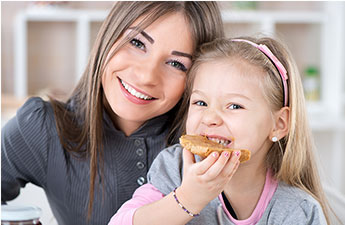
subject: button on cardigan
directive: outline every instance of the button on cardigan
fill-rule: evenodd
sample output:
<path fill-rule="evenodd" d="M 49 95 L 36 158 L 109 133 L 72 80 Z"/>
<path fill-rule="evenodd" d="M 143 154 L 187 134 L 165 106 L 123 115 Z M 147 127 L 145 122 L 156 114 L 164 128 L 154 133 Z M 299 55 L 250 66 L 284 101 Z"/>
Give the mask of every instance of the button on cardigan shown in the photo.
<path fill-rule="evenodd" d="M 124 202 L 132 197 L 134 190 L 145 183 L 148 170 L 154 159 L 165 146 L 165 139 L 168 132 L 167 115 L 163 115 L 147 122 L 134 133 L 128 137 L 114 127 L 108 115 L 104 112 L 104 189 L 100 179 L 96 177 L 93 210 L 91 219 L 87 222 L 87 210 L 89 195 L 89 186 L 90 176 L 89 159 L 83 159 L 72 155 L 63 150 L 57 133 L 53 110 L 51 104 L 36 97 L 28 100 L 18 111 L 15 117 L 6 124 L 2 130 L 1 154 L 2 203 L 14 199 L 19 195 L 20 189 L 29 182 L 43 188 L 46 194 L 52 210 L 59 224 L 64 225 L 107 224 L 111 217 Z"/>

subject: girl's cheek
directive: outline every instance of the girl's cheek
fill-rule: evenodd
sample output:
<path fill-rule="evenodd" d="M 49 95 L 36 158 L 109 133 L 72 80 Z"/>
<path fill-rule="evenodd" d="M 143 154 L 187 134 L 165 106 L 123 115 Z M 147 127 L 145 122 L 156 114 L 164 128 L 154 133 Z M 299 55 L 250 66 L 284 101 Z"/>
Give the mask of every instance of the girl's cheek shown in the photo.
<path fill-rule="evenodd" d="M 193 134 L 193 128 L 192 115 L 191 117 L 189 113 L 188 116 L 186 123 L 186 130 L 187 134 Z"/>

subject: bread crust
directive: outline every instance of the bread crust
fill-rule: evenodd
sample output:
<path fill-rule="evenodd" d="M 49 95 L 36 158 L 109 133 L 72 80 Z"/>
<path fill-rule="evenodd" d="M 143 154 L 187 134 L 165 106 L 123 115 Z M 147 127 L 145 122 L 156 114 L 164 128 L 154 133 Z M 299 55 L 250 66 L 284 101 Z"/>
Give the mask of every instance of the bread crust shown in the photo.
<path fill-rule="evenodd" d="M 180 144 L 186 149 L 190 151 L 194 154 L 198 155 L 202 157 L 206 157 L 214 151 L 218 151 L 220 155 L 222 151 L 227 151 L 231 153 L 237 149 L 232 149 L 224 146 L 220 144 L 207 139 L 207 137 L 198 135 L 182 135 L 179 140 L 180 140 Z M 244 149 L 239 149 L 241 152 L 240 161 L 241 163 L 249 160 L 251 155 L 251 151 Z"/>

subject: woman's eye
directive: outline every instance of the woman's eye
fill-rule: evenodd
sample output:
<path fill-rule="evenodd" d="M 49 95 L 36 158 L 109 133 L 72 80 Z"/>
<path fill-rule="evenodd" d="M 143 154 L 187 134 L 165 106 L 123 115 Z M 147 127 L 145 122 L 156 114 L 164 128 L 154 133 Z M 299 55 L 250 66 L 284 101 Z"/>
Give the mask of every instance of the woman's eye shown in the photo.
<path fill-rule="evenodd" d="M 203 101 L 196 101 L 192 104 L 199 106 L 207 106 L 207 104 Z"/>
<path fill-rule="evenodd" d="M 187 69 L 181 62 L 174 60 L 170 60 L 172 61 L 169 61 L 166 63 L 176 68 L 177 69 L 182 71 L 185 72 L 187 71 Z"/>
<path fill-rule="evenodd" d="M 235 104 L 231 104 L 229 107 L 229 109 L 241 109 L 244 107 L 239 106 L 241 105 Z"/>
<path fill-rule="evenodd" d="M 131 44 L 137 48 L 144 50 L 145 50 L 145 44 L 139 40 L 135 38 L 133 38 L 130 42 Z"/>

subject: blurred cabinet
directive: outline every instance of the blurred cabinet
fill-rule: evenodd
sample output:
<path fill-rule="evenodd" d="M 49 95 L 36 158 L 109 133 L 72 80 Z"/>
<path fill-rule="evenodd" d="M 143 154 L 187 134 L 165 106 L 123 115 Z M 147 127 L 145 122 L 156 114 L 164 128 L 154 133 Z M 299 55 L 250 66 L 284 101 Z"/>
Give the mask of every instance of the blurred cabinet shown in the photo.
<path fill-rule="evenodd" d="M 61 24 L 69 24 L 64 27 L 73 27 L 71 28 L 65 28 L 65 30 L 58 35 L 66 36 L 65 40 L 60 41 L 61 48 L 66 52 L 65 55 L 74 54 L 74 74 L 67 75 L 72 87 L 76 84 L 85 68 L 91 47 L 91 38 L 95 38 L 95 34 L 98 30 L 98 26 L 105 18 L 108 12 L 104 10 L 88 10 L 58 9 L 42 9 L 30 8 L 18 14 L 15 21 L 15 38 L 14 47 L 15 53 L 14 66 L 15 80 L 14 95 L 19 99 L 27 97 L 29 95 L 36 94 L 41 90 L 32 90 L 28 87 L 30 84 L 28 71 L 29 67 L 28 62 L 31 56 L 35 57 L 34 53 L 29 52 L 28 40 L 29 28 L 39 24 L 43 28 L 49 26 L 61 26 Z M 62 67 L 72 63 L 67 61 L 60 63 L 61 68 Z M 42 52 L 47 51 L 51 50 L 43 48 L 36 50 Z M 45 77 L 37 78 L 37 77 L 31 82 L 36 82 Z M 40 62 L 42 64 L 37 67 L 47 67 L 47 64 Z M 54 68 L 50 68 L 50 70 L 59 69 L 59 65 Z M 49 81 L 54 84 L 54 80 Z M 35 70 L 39 72 L 39 68 Z"/>

